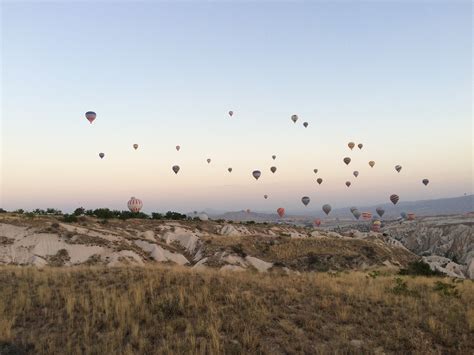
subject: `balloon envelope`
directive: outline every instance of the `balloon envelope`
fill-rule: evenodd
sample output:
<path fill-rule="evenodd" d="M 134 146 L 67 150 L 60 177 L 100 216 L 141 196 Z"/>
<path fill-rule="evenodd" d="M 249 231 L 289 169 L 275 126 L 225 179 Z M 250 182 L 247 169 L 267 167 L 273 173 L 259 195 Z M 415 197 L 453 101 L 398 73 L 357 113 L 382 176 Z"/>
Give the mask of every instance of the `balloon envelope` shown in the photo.
<path fill-rule="evenodd" d="M 316 175 L 318 173 L 318 169 L 313 169 L 313 171 Z"/>
<path fill-rule="evenodd" d="M 134 197 L 130 197 L 132 198 L 128 201 L 127 206 L 131 212 L 137 213 L 138 212 L 142 209 L 143 205 L 143 204 L 141 200 Z"/>
<path fill-rule="evenodd" d="M 360 211 L 356 209 L 356 210 L 352 212 L 354 213 L 352 213 L 354 217 L 358 220 L 360 218 L 361 214 L 361 213 Z"/>
<path fill-rule="evenodd" d="M 319 227 L 321 224 L 321 220 L 319 219 L 315 219 L 314 222 L 315 225 Z"/>
<path fill-rule="evenodd" d="M 229 116 L 231 116 L 232 117 L 234 113 L 232 110 L 228 112 Z"/>
<path fill-rule="evenodd" d="M 359 173 L 358 171 L 354 171 L 353 174 L 356 178 L 358 177 Z"/>
<path fill-rule="evenodd" d="M 390 197 L 390 200 L 395 206 L 399 200 L 399 196 L 395 194 L 392 194 Z"/>
<path fill-rule="evenodd" d="M 351 182 L 350 181 L 346 181 L 345 185 L 348 187 L 352 186 L 351 185 Z"/>
<path fill-rule="evenodd" d="M 349 157 L 345 157 L 343 160 L 346 165 L 349 165 L 350 161 L 351 163 L 351 158 Z"/>
<path fill-rule="evenodd" d="M 230 167 L 227 169 L 229 173 L 231 173 L 233 169 Z"/>
<path fill-rule="evenodd" d="M 423 179 L 422 182 L 426 187 L 429 183 L 429 180 L 427 179 Z"/>
<path fill-rule="evenodd" d="M 257 180 L 258 180 L 261 175 L 261 172 L 258 170 L 256 170 L 252 172 L 253 177 Z"/>
<path fill-rule="evenodd" d="M 354 142 L 350 142 L 349 141 L 348 146 L 351 150 L 354 148 L 355 144 Z"/>
<path fill-rule="evenodd" d="M 369 163 L 369 166 L 373 168 L 375 164 L 375 162 L 373 161 L 369 161 L 368 165 Z"/>
<path fill-rule="evenodd" d="M 277 209 L 277 212 L 280 217 L 283 217 L 285 213 L 285 209 L 280 207 L 280 208 Z"/>
<path fill-rule="evenodd" d="M 381 217 L 383 217 L 383 216 L 385 212 L 385 210 L 381 207 L 377 207 L 376 210 L 377 214 Z"/>
<path fill-rule="evenodd" d="M 298 116 L 295 114 L 291 116 L 291 119 L 295 124 L 298 119 Z"/>
<path fill-rule="evenodd" d="M 102 160 L 104 158 L 105 154 L 103 153 L 99 153 L 99 156 Z"/>
<path fill-rule="evenodd" d="M 138 148 L 138 144 L 133 144 L 133 147 L 136 151 Z"/>
<path fill-rule="evenodd" d="M 211 161 L 211 159 L 209 157 L 206 161 L 208 162 L 206 163 L 210 163 Z"/>
<path fill-rule="evenodd" d="M 306 129 L 308 126 L 308 122 L 304 122 L 303 125 Z"/>
<path fill-rule="evenodd" d="M 358 146 L 359 149 L 362 149 L 363 148 L 363 144 L 361 143 L 359 143 Z"/>
<path fill-rule="evenodd" d="M 311 199 L 307 196 L 303 196 L 301 200 L 304 205 L 307 206 L 309 204 L 310 200 Z"/>
<path fill-rule="evenodd" d="M 180 150 L 180 146 L 178 145 L 175 147 L 178 152 Z"/>
<path fill-rule="evenodd" d="M 180 169 L 181 168 L 177 165 L 174 165 L 172 168 L 172 169 L 176 175 L 179 171 Z"/>
<path fill-rule="evenodd" d="M 274 166 L 273 165 L 270 169 L 272 173 L 275 173 L 277 170 L 278 169 Z"/>
<path fill-rule="evenodd" d="M 276 159 L 276 155 L 272 155 L 272 159 L 275 160 Z"/>
<path fill-rule="evenodd" d="M 399 172 L 401 171 L 402 167 L 401 165 L 396 165 L 395 168 L 396 171 Z"/>
<path fill-rule="evenodd" d="M 266 200 L 268 197 L 268 195 L 265 194 L 264 197 Z"/>
<path fill-rule="evenodd" d="M 326 204 L 322 206 L 322 209 L 327 216 L 330 212 L 332 208 L 331 207 L 329 204 Z"/>
<path fill-rule="evenodd" d="M 89 111 L 85 113 L 86 120 L 87 119 L 90 123 L 91 125 L 96 118 L 96 113 L 92 111 Z"/>
<path fill-rule="evenodd" d="M 323 180 L 322 178 L 318 178 L 317 181 L 318 184 L 320 184 L 324 181 Z"/>

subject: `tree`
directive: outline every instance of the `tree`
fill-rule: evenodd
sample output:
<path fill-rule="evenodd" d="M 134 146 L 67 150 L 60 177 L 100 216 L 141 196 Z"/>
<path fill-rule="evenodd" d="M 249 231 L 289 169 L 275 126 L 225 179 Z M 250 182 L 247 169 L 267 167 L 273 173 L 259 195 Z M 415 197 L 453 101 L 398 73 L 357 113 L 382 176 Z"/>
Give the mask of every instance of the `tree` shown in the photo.
<path fill-rule="evenodd" d="M 80 208 L 76 208 L 73 213 L 75 216 L 79 216 L 84 215 L 86 211 L 85 210 L 83 207 L 78 207 Z"/>

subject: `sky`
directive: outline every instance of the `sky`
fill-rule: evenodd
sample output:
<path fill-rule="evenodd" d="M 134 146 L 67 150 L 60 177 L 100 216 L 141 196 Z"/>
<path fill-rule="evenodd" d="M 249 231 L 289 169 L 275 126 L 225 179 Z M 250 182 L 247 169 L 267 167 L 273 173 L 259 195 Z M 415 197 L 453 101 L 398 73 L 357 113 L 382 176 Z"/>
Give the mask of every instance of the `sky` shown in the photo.
<path fill-rule="evenodd" d="M 131 195 L 143 200 L 145 211 L 239 210 L 272 211 L 281 206 L 292 212 L 304 212 L 301 196 L 311 197 L 309 208 L 318 209 L 327 202 L 337 207 L 387 202 L 391 194 L 397 193 L 403 201 L 459 196 L 473 191 L 472 62 L 472 6 L 470 1 L 224 2 L 159 2 L 135 1 L 22 2 L 6 0 L 1 3 L 1 182 L 0 207 L 11 210 L 54 207 L 67 211 L 79 206 L 124 209 Z M 83 115 L 91 109 L 98 117 L 91 126 Z M 348 141 L 365 144 L 362 150 L 347 148 Z M 250 173 L 257 169 L 263 173 L 257 182 Z M 182 168 L 176 176 L 170 168 L 176 164 Z M 342 162 L 345 156 L 352 157 L 348 167 Z M 427 188 L 421 183 L 423 177 L 431 180 Z M 294 113 L 300 117 L 295 125 L 290 118 Z M 393 169 L 398 163 L 403 167 L 399 174 Z M 374 169 L 368 166 L 369 159 L 376 162 Z M 278 169 L 274 175 L 269 171 L 272 165 Z M 356 178 L 351 174 L 355 169 L 361 174 Z"/>

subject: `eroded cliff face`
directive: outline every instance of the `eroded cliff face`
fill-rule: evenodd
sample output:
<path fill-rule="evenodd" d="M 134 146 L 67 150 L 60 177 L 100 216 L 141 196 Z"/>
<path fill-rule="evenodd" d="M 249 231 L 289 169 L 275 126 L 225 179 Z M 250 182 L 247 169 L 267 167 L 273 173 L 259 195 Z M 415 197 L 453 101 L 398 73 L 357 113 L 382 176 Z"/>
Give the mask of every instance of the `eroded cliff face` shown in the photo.
<path fill-rule="evenodd" d="M 427 217 L 414 221 L 408 221 L 389 225 L 383 230 L 386 234 L 399 241 L 408 249 L 418 255 L 423 256 L 438 256 L 447 258 L 463 266 L 465 275 L 470 278 L 474 278 L 474 216 L 471 214 L 458 216 L 447 216 Z"/>

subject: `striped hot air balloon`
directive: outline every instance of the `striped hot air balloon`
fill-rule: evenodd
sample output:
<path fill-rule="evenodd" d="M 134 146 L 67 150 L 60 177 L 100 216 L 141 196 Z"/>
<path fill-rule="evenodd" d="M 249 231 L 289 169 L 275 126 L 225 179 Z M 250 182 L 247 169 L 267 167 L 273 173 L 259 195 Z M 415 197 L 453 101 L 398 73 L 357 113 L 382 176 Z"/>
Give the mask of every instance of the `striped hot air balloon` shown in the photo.
<path fill-rule="evenodd" d="M 92 111 L 89 111 L 85 113 L 86 120 L 87 119 L 90 123 L 91 125 L 96 118 L 96 113 Z"/>
<path fill-rule="evenodd" d="M 363 219 L 366 220 L 370 220 L 372 217 L 372 213 L 368 212 L 363 212 L 362 215 Z"/>
<path fill-rule="evenodd" d="M 407 219 L 410 220 L 414 220 L 416 216 L 414 213 L 408 213 L 407 215 Z"/>
<path fill-rule="evenodd" d="M 392 194 L 390 197 L 390 201 L 395 205 L 397 204 L 399 200 L 399 196 L 395 194 Z"/>
<path fill-rule="evenodd" d="M 140 212 L 143 206 L 143 204 L 141 200 L 134 197 L 130 197 L 132 198 L 129 200 L 127 205 L 130 211 L 135 213 Z"/>

